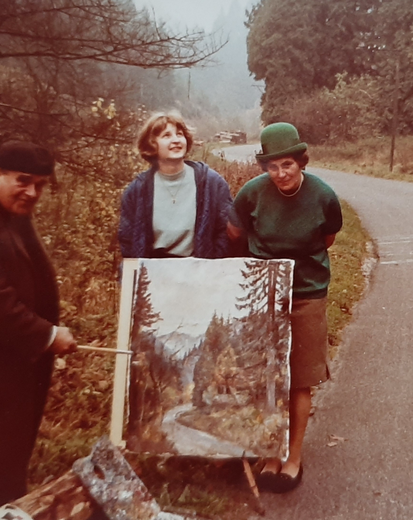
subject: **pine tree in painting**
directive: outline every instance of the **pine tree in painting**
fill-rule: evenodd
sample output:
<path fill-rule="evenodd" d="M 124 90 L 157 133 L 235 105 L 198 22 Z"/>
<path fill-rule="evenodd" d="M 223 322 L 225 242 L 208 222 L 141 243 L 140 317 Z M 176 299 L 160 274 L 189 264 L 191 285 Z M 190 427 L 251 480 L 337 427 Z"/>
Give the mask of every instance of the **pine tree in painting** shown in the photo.
<path fill-rule="evenodd" d="M 197 407 L 202 407 L 206 404 L 203 397 L 203 393 L 213 381 L 214 375 L 219 354 L 229 345 L 229 336 L 230 330 L 228 325 L 223 318 L 214 314 L 206 332 L 204 340 L 199 349 L 201 353 L 200 357 L 194 369 L 194 378 L 193 405 Z"/>
<path fill-rule="evenodd" d="M 253 349 L 256 343 L 258 348 L 262 347 L 264 342 L 265 361 L 266 363 L 265 371 L 266 387 L 266 411 L 270 413 L 274 412 L 276 408 L 275 397 L 275 381 L 274 376 L 276 367 L 275 350 L 277 342 L 277 326 L 275 316 L 275 306 L 277 271 L 277 266 L 269 261 L 263 261 L 249 260 L 245 262 L 245 269 L 241 271 L 244 281 L 240 286 L 247 293 L 242 297 L 237 298 L 238 302 L 237 307 L 240 310 L 244 309 L 249 311 L 246 319 L 245 328 L 253 332 L 253 340 L 250 345 Z"/>
<path fill-rule="evenodd" d="M 150 282 L 147 269 L 144 264 L 140 262 L 135 298 L 134 316 L 131 340 L 131 347 L 134 353 L 131 362 L 129 399 L 130 409 L 130 414 L 128 426 L 128 447 L 133 451 L 140 449 L 144 425 L 160 413 L 160 386 L 154 374 L 153 367 L 153 360 L 156 355 L 155 350 L 155 338 L 151 329 L 154 324 L 161 319 L 159 313 L 154 311 L 151 301 Z"/>

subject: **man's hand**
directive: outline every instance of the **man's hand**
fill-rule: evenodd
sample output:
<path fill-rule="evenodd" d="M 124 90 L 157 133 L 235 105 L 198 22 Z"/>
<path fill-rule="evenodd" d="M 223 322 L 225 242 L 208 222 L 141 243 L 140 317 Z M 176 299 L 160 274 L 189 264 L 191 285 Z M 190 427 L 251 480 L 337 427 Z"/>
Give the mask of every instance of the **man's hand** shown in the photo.
<path fill-rule="evenodd" d="M 70 331 L 67 327 L 57 327 L 55 339 L 49 348 L 53 353 L 62 355 L 73 352 L 77 350 L 77 343 L 74 338 Z"/>
<path fill-rule="evenodd" d="M 325 241 L 326 247 L 327 249 L 332 246 L 335 240 L 336 234 L 331 234 L 333 235 L 326 235 L 325 237 Z"/>

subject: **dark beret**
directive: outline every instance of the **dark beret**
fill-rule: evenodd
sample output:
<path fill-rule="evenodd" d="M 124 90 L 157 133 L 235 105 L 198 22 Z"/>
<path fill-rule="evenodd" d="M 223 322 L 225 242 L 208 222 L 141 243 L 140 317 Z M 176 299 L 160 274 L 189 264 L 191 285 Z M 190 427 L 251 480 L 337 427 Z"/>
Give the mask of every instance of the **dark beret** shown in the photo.
<path fill-rule="evenodd" d="M 30 142 L 20 141 L 9 141 L 4 143 L 0 147 L 0 168 L 6 170 L 15 171 L 39 175 L 51 175 L 54 170 L 54 158 L 50 152 L 45 148 Z"/>

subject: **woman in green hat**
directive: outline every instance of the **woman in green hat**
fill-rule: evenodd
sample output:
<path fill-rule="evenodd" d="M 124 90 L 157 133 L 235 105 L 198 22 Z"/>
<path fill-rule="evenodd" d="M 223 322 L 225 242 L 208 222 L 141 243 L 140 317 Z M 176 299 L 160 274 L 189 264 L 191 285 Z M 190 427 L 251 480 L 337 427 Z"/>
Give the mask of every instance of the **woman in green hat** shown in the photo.
<path fill-rule="evenodd" d="M 236 197 L 228 226 L 228 235 L 235 241 L 246 235 L 250 255 L 256 258 L 269 259 L 289 258 L 295 260 L 291 322 L 292 332 L 290 410 L 290 427 L 289 458 L 282 463 L 277 459 L 269 459 L 257 480 L 260 489 L 281 493 L 294 489 L 302 479 L 301 449 L 311 407 L 311 397 L 310 388 L 327 380 L 329 376 L 327 361 L 327 330 L 326 313 L 327 293 L 330 277 L 328 250 L 342 225 L 342 216 L 339 202 L 333 190 L 319 178 L 303 170 L 308 163 L 307 144 L 301 141 L 297 129 L 289 123 L 276 123 L 265 127 L 261 134 L 262 153 L 255 155 L 265 173 L 246 183 Z"/>

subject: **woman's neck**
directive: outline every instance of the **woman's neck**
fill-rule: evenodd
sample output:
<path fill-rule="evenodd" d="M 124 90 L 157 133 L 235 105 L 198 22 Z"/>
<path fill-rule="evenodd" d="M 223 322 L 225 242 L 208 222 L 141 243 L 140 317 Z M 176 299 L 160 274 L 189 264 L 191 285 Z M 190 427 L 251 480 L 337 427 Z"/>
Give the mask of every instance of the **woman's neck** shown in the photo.
<path fill-rule="evenodd" d="M 159 161 L 158 164 L 158 169 L 162 174 L 167 175 L 173 175 L 179 173 L 183 171 L 185 166 L 184 159 L 177 161 Z"/>

